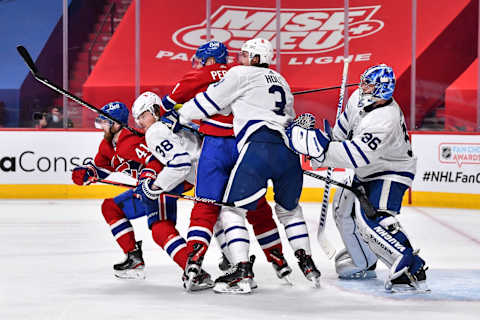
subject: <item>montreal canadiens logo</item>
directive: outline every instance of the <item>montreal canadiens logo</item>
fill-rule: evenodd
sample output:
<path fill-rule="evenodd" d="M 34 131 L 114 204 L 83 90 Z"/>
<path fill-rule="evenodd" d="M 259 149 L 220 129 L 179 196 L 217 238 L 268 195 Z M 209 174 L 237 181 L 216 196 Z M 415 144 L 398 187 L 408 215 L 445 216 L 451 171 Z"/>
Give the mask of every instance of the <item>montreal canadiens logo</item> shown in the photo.
<path fill-rule="evenodd" d="M 306 54 L 326 52 L 334 50 L 343 46 L 344 13 L 342 8 L 302 9 L 291 9 L 283 8 L 280 13 L 281 47 L 282 53 L 291 54 Z M 236 6 L 222 6 L 212 14 L 210 24 L 210 34 L 212 40 L 221 41 L 234 51 L 239 50 L 245 41 L 253 38 L 260 37 L 270 40 L 275 47 L 276 37 L 277 14 L 275 8 L 244 7 Z M 368 36 L 380 31 L 384 25 L 383 21 L 372 19 L 373 15 L 381 8 L 380 4 L 375 6 L 353 7 L 349 8 L 349 36 L 350 40 Z M 174 43 L 181 47 L 193 50 L 207 41 L 206 20 L 199 24 L 188 26 L 178 30 L 172 36 Z"/>

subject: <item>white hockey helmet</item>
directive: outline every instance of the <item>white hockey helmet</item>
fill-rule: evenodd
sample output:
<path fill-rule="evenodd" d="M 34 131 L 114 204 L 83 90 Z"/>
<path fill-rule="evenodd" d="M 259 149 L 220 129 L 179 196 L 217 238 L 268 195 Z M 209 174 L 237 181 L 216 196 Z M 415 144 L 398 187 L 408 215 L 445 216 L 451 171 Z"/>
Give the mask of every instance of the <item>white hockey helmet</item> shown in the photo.
<path fill-rule="evenodd" d="M 263 38 L 256 38 L 247 41 L 242 45 L 241 50 L 247 52 L 249 56 L 250 62 L 258 54 L 260 58 L 259 64 L 266 64 L 270 65 L 273 57 L 273 48 L 271 42 Z"/>
<path fill-rule="evenodd" d="M 156 112 L 160 109 L 161 103 L 161 98 L 156 94 L 152 92 L 146 91 L 136 98 L 133 104 L 132 110 L 132 114 L 138 125 L 138 119 L 140 115 L 147 111 L 151 112 L 157 121 L 159 118 Z"/>

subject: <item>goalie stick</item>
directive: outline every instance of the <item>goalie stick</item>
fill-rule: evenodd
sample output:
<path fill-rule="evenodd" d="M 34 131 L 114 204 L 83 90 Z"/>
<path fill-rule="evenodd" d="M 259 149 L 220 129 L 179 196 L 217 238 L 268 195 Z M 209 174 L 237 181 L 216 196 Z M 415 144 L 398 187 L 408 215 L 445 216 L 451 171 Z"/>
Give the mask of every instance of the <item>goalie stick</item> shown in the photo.
<path fill-rule="evenodd" d="M 370 202 L 367 197 L 362 187 L 358 188 L 353 187 L 337 181 L 327 177 L 325 177 L 309 171 L 303 171 L 303 174 L 325 182 L 329 184 L 333 184 L 339 187 L 341 187 L 350 191 L 356 196 L 359 201 L 361 207 L 364 211 L 367 217 L 371 219 L 375 218 L 377 214 L 376 210 Z"/>
<path fill-rule="evenodd" d="M 325 184 L 323 197 L 320 217 L 319 221 L 319 225 L 317 233 L 317 237 L 320 244 L 322 248 L 327 255 L 330 259 L 334 256 L 336 251 L 334 247 L 328 241 L 325 236 L 325 226 L 327 215 L 329 203 L 330 189 L 330 183 L 326 182 Z M 339 101 L 337 107 L 337 111 L 335 120 L 336 122 L 341 115 L 345 92 L 347 76 L 348 72 L 348 60 L 344 59 L 342 78 L 340 89 Z M 333 169 L 330 167 L 328 167 L 327 172 L 327 177 L 330 181 L 331 179 Z"/>
<path fill-rule="evenodd" d="M 133 133 L 138 136 L 143 136 L 143 134 L 136 130 L 122 123 L 108 114 L 92 105 L 84 101 L 78 97 L 71 93 L 52 83 L 47 79 L 39 75 L 38 70 L 29 53 L 25 47 L 20 45 L 16 47 L 18 52 L 25 62 L 30 70 L 31 74 L 36 80 L 53 90 L 65 96 L 83 106 L 97 113 L 114 122 L 119 124 L 123 128 L 127 129 Z"/>

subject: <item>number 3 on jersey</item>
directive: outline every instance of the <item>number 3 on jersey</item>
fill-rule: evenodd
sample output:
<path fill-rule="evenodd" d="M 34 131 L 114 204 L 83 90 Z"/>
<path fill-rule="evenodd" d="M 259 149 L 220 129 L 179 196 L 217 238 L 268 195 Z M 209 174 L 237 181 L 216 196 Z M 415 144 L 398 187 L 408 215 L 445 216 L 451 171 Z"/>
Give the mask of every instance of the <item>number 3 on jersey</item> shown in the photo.
<path fill-rule="evenodd" d="M 281 101 L 275 101 L 275 107 L 279 109 L 277 110 L 273 110 L 275 114 L 282 116 L 284 116 L 284 110 L 286 103 L 286 97 L 284 89 L 281 86 L 277 85 L 272 85 L 269 89 L 269 93 L 275 95 L 276 92 L 279 92 L 280 94 Z"/>

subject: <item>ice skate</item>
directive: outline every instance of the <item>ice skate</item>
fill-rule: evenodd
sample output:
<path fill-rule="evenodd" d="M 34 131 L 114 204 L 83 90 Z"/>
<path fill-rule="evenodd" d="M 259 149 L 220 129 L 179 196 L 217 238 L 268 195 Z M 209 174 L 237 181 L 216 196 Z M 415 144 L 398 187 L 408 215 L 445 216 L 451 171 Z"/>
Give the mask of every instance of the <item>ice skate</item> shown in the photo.
<path fill-rule="evenodd" d="M 189 291 L 199 291 L 208 289 L 213 288 L 214 284 L 213 280 L 211 280 L 211 277 L 209 273 L 202 269 L 201 268 L 199 274 L 194 277 L 191 282 Z M 184 288 L 186 289 L 189 282 L 186 274 L 184 273 L 182 277 L 182 279 L 184 283 Z"/>
<path fill-rule="evenodd" d="M 234 266 L 231 271 L 215 280 L 215 285 L 213 290 L 218 293 L 245 294 L 252 293 L 253 286 L 257 285 L 253 281 L 254 274 L 252 269 L 253 263 L 250 261 L 246 262 L 241 262 Z M 253 255 L 253 260 L 255 259 Z"/>
<path fill-rule="evenodd" d="M 287 284 L 292 285 L 293 285 L 293 283 L 290 278 L 289 276 L 292 272 L 292 269 L 291 269 L 283 255 L 276 249 L 272 249 L 274 250 L 270 250 L 269 254 L 272 259 L 272 265 L 275 271 L 278 278 L 284 280 Z"/>
<path fill-rule="evenodd" d="M 142 241 L 137 241 L 134 250 L 127 253 L 126 258 L 123 262 L 114 265 L 114 274 L 117 278 L 128 279 L 145 279 L 144 266 L 143 253 L 141 249 Z"/>
<path fill-rule="evenodd" d="M 375 270 L 376 268 L 376 263 L 375 263 L 367 269 L 359 271 L 347 276 L 341 275 L 339 275 L 339 278 L 343 280 L 363 280 L 377 278 L 377 275 Z"/>
<path fill-rule="evenodd" d="M 314 283 L 315 287 L 319 288 L 320 286 L 320 278 L 321 274 L 320 272 L 316 267 L 312 259 L 311 255 L 306 254 L 304 249 L 297 249 L 299 250 L 295 251 L 295 255 L 299 261 L 298 262 L 299 266 L 306 278 Z"/>
<path fill-rule="evenodd" d="M 200 275 L 202 270 L 201 267 L 205 253 L 207 248 L 204 244 L 196 243 L 193 247 L 193 251 L 189 255 L 185 269 L 183 278 L 184 282 L 184 287 L 187 291 L 191 291 L 195 280 Z"/>
<path fill-rule="evenodd" d="M 394 293 L 403 293 L 407 292 L 416 293 L 430 293 L 431 291 L 428 287 L 426 281 L 426 271 L 428 268 L 421 267 L 413 276 L 410 272 L 406 271 L 400 276 L 394 279 L 391 279 L 388 277 L 385 283 L 385 288 L 387 292 Z"/>

